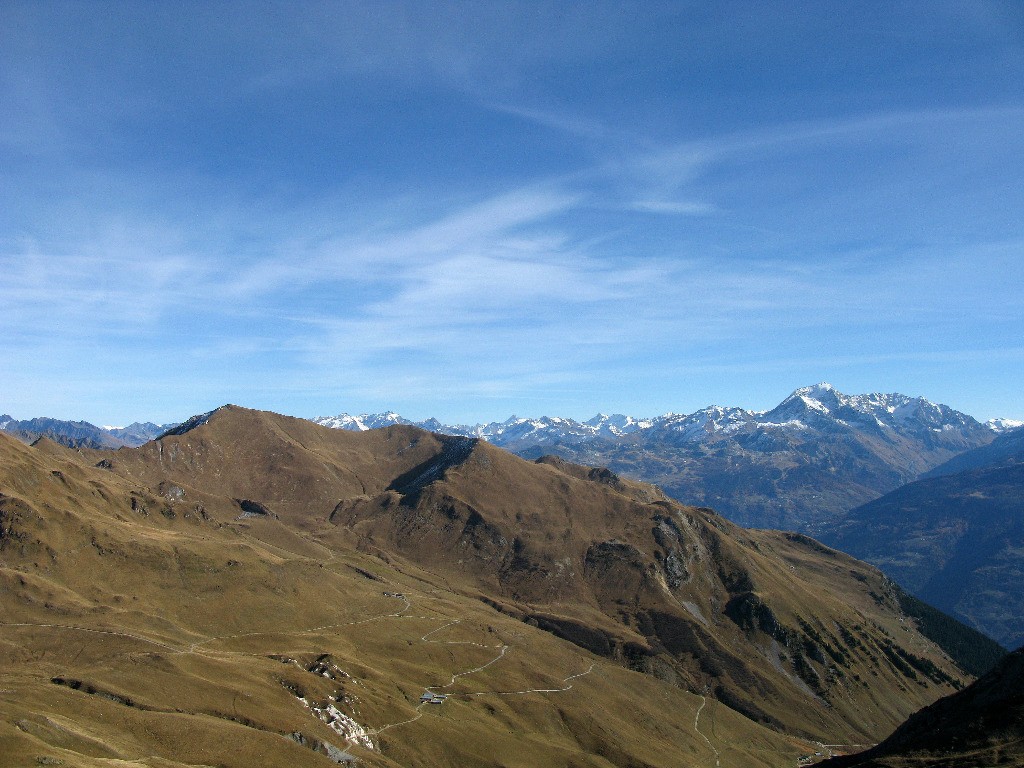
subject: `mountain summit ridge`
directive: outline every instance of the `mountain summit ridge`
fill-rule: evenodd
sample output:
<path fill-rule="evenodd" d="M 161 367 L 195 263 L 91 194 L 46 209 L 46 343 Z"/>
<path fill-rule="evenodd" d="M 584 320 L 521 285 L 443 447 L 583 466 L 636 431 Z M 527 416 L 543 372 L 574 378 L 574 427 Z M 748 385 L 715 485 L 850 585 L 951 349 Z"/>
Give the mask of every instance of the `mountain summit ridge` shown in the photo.
<path fill-rule="evenodd" d="M 392 410 L 375 413 L 350 414 L 344 411 L 335 416 L 316 416 L 308 419 L 323 426 L 360 431 L 398 424 L 413 425 L 441 433 L 485 438 L 499 446 L 528 436 L 533 439 L 550 442 L 566 439 L 617 438 L 669 424 L 696 439 L 707 432 L 719 432 L 742 423 L 768 423 L 767 416 L 795 399 L 818 403 L 816 409 L 824 413 L 831 410 L 825 403 L 826 398 L 865 412 L 898 398 L 903 403 L 918 402 L 925 408 L 953 415 L 959 412 L 921 397 L 911 397 L 897 393 L 885 394 L 845 395 L 826 381 L 796 389 L 773 409 L 757 411 L 735 406 L 709 405 L 689 413 L 670 411 L 658 416 L 640 416 L 600 412 L 585 421 L 563 416 L 520 417 L 514 414 L 505 420 L 477 424 L 445 423 L 434 417 L 418 421 L 406 418 Z M 187 421 L 161 424 L 135 421 L 127 426 L 98 426 L 89 422 L 42 417 L 21 420 L 4 413 L 0 418 L 0 429 L 28 442 L 44 435 L 67 445 L 105 448 L 134 447 L 155 438 Z M 982 424 L 995 434 L 1021 427 L 1024 421 L 1007 418 L 993 418 Z"/>
<path fill-rule="evenodd" d="M 844 394 L 826 381 L 812 385 L 798 388 L 773 408 L 760 411 L 731 406 L 712 404 L 689 413 L 668 412 L 659 416 L 635 416 L 618 413 L 608 414 L 601 412 L 586 420 L 557 416 L 521 417 L 513 415 L 504 420 L 470 425 L 445 423 L 433 417 L 420 421 L 410 420 L 393 411 L 356 414 L 342 412 L 335 416 L 317 416 L 309 419 L 315 423 L 335 428 L 364 430 L 397 424 L 409 424 L 445 433 L 484 438 L 500 446 L 521 437 L 528 425 L 539 439 L 551 442 L 574 437 L 618 437 L 664 426 L 696 436 L 691 426 L 700 423 L 709 425 L 709 432 L 744 423 L 776 427 L 793 420 L 777 421 L 779 417 L 790 414 L 814 412 L 843 421 L 837 413 L 849 415 L 853 413 L 877 419 L 881 425 L 893 426 L 888 422 L 906 423 L 918 419 L 940 430 L 947 424 L 981 425 L 996 434 L 1015 422 L 1009 419 L 994 419 L 982 423 L 967 414 L 920 396 L 877 392 L 855 395 Z"/>

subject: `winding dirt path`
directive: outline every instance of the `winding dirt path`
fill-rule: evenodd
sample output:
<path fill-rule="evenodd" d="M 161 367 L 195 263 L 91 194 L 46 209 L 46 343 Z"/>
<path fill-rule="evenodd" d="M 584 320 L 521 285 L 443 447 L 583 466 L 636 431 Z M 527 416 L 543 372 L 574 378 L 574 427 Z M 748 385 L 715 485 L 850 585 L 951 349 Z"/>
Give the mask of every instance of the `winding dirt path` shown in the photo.
<path fill-rule="evenodd" d="M 701 695 L 702 702 L 695 715 L 694 726 L 695 731 L 708 745 L 714 754 L 716 768 L 720 768 L 720 753 L 710 740 L 699 728 L 699 721 L 701 713 L 707 704 L 707 700 L 705 696 Z"/>
<path fill-rule="evenodd" d="M 499 649 L 499 654 L 482 665 L 460 672 L 453 672 L 449 683 L 427 686 L 423 689 L 428 693 L 438 693 L 453 686 L 459 678 L 466 677 L 480 672 L 503 659 L 511 648 L 509 644 L 492 645 L 471 641 L 443 640 L 431 639 L 433 635 L 461 623 L 461 619 L 455 619 L 422 635 L 420 641 L 424 643 L 430 643 L 446 645 L 462 645 L 493 649 Z M 507 696 L 563 692 L 571 690 L 574 686 L 572 681 L 592 673 L 597 663 L 592 663 L 586 670 L 563 678 L 563 686 L 556 688 L 539 688 L 510 691 L 498 691 L 494 690 L 448 693 L 442 695 L 448 697 L 468 698 L 486 696 Z M 388 730 L 417 721 L 425 715 L 424 709 L 430 703 L 421 701 L 415 708 L 416 713 L 414 717 L 401 721 L 384 725 L 375 729 L 367 729 L 367 733 L 376 736 Z"/>
<path fill-rule="evenodd" d="M 6 623 L 0 623 L 0 627 L 15 627 L 50 628 L 122 637 L 157 646 L 175 653 L 182 653 L 183 649 L 137 634 L 116 630 L 109 630 L 64 624 L 46 623 Z"/>
<path fill-rule="evenodd" d="M 52 623 L 4 623 L 0 627 L 46 628 L 122 637 L 161 648 L 175 654 L 219 655 L 224 654 L 255 655 L 246 652 L 218 651 L 203 647 L 215 642 L 262 635 L 281 634 L 280 630 L 274 631 L 257 631 L 210 637 L 184 645 L 173 645 L 131 632 Z M 507 644 L 493 645 L 471 641 L 433 639 L 434 635 L 461 623 L 462 619 L 454 619 L 422 635 L 419 640 L 424 643 L 469 646 L 499 650 L 495 656 L 483 664 L 460 672 L 453 672 L 448 683 L 425 687 L 425 691 L 435 693 L 454 686 L 459 679 L 476 674 L 501 661 L 513 647 Z M 417 616 L 408 614 L 414 606 L 404 593 L 384 593 L 389 597 L 402 600 L 404 604 L 398 611 L 378 614 L 354 621 L 342 622 L 298 630 L 286 634 L 308 634 L 337 628 L 355 626 L 385 619 L 416 618 L 426 620 L 439 620 L 440 616 Z M 586 670 L 562 678 L 562 687 L 538 688 L 510 691 L 491 690 L 450 693 L 444 695 L 465 698 L 488 696 L 512 696 L 566 692 L 575 687 L 573 681 L 593 673 L 596 664 L 592 663 Z M 415 722 L 424 716 L 427 702 L 421 702 L 413 708 L 416 713 L 413 717 L 376 728 L 363 727 L 365 733 L 373 738 L 389 730 Z M 355 738 L 346 738 L 345 754 L 351 756 L 347 749 L 355 745 Z M 695 719 L 695 729 L 710 744 L 706 737 L 700 733 Z"/>

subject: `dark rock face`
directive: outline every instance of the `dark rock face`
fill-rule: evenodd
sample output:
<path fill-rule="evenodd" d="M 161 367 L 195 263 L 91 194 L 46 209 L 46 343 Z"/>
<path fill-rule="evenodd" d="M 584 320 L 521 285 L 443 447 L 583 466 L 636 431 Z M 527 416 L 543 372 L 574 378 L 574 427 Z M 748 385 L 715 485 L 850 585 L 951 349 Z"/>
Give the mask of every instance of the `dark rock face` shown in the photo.
<path fill-rule="evenodd" d="M 246 499 L 235 500 L 242 511 L 241 517 L 245 518 L 258 517 L 262 517 L 277 518 L 278 516 L 261 503 Z"/>

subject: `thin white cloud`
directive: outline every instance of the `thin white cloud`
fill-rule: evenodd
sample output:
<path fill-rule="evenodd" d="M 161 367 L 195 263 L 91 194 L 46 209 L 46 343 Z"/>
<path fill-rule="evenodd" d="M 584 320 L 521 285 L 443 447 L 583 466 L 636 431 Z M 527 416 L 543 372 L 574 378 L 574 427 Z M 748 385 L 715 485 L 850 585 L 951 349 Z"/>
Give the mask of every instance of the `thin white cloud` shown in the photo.
<path fill-rule="evenodd" d="M 707 203 L 691 201 L 654 200 L 636 200 L 629 206 L 634 210 L 641 212 L 670 215 L 697 216 L 704 216 L 716 213 L 719 209 L 715 206 Z"/>
<path fill-rule="evenodd" d="M 634 174 L 654 180 L 663 188 L 675 189 L 704 175 L 709 168 L 722 164 L 739 162 L 746 158 L 763 158 L 766 153 L 787 152 L 795 148 L 802 154 L 820 151 L 824 147 L 837 144 L 868 145 L 881 139 L 889 143 L 929 144 L 935 141 L 968 147 L 984 145 L 985 133 L 979 136 L 978 131 L 996 130 L 1011 135 L 1024 125 L 1024 107 L 1011 105 L 1002 107 L 964 108 L 940 110 L 894 111 L 832 119 L 771 125 L 688 141 L 636 155 L 631 164 Z M 623 167 L 617 161 L 608 167 L 617 170 Z"/>
<path fill-rule="evenodd" d="M 193 288 L 202 284 L 208 272 L 201 259 L 169 249 L 161 234 L 136 230 L 129 236 L 123 232 L 107 232 L 62 252 L 47 251 L 47 246 L 24 243 L 21 248 L 0 254 L 0 265 L 5 277 L 0 283 L 0 302 L 7 308 L 0 322 L 10 333 L 30 331 L 34 335 L 57 333 L 72 337 L 92 335 L 101 330 L 143 334 L 172 307 L 187 305 Z"/>
<path fill-rule="evenodd" d="M 607 252 L 571 219 L 583 208 L 592 205 L 597 193 L 575 181 L 525 187 L 451 208 L 434 219 L 360 233 L 332 233 L 330 223 L 321 222 L 316 236 L 305 238 L 292 232 L 285 216 L 262 248 L 268 257 L 227 259 L 228 235 L 211 250 L 185 237 L 185 232 L 139 219 L 88 231 L 62 253 L 8 252 L 0 295 L 21 327 L 56 328 L 87 335 L 92 327 L 131 326 L 140 332 L 176 307 L 230 300 L 225 306 L 203 308 L 214 315 L 249 311 L 301 317 L 281 301 L 305 302 L 307 292 L 339 292 L 345 317 L 333 327 L 328 347 L 363 349 L 367 355 L 397 347 L 421 350 L 473 346 L 471 329 L 475 323 L 506 324 L 509 332 L 488 332 L 487 348 L 526 346 L 520 327 L 549 334 L 553 344 L 572 335 L 606 339 L 608 347 L 632 336 L 650 344 L 670 338 L 692 341 L 703 334 L 728 339 L 767 316 L 780 325 L 835 322 L 866 310 L 878 317 L 879 295 L 898 303 L 903 314 L 934 311 L 923 293 L 907 289 L 898 267 L 877 264 L 850 278 L 833 252 L 818 265 L 801 255 L 789 261 L 717 262 L 696 251 L 635 254 L 634 259 Z M 689 168 L 731 160 L 729 154 L 823 138 L 883 132 L 901 125 L 922 129 L 936 123 L 1020 118 L 1017 109 L 953 114 L 902 114 L 809 126 L 782 127 L 767 132 L 681 146 L 639 159 L 637 167 L 669 166 Z M 630 204 L 633 210 L 698 217 L 716 210 L 710 203 L 645 197 Z M 244 220 L 220 221 L 215 209 L 200 230 L 225 224 L 243 233 Z M 313 330 L 306 347 L 314 350 L 319 343 Z M 919 257 L 922 265 L 934 265 L 936 256 Z M 570 321 L 591 327 L 582 334 Z"/>
<path fill-rule="evenodd" d="M 485 106 L 495 111 L 510 115 L 565 134 L 578 138 L 603 142 L 615 141 L 619 142 L 636 140 L 633 134 L 618 130 L 604 123 L 564 111 L 538 109 L 508 104 L 485 102 Z"/>
<path fill-rule="evenodd" d="M 837 343 L 872 336 L 887 323 L 895 333 L 915 334 L 914 324 L 942 328 L 951 307 L 995 323 L 1009 323 L 1023 307 L 1005 287 L 1021 274 L 1009 252 L 986 254 L 976 241 L 958 251 L 920 253 L 899 242 L 875 260 L 843 257 L 833 244 L 821 250 L 782 215 L 735 250 L 718 242 L 719 227 L 752 228 L 787 208 L 771 199 L 753 224 L 734 201 L 783 181 L 789 169 L 758 176 L 768 161 L 814 162 L 835 145 L 856 153 L 880 139 L 916 148 L 981 147 L 987 131 L 1002 136 L 1021 124 L 1024 110 L 1010 109 L 907 112 L 768 127 L 687 141 L 651 151 L 641 136 L 630 142 L 603 127 L 559 114 L 519 111 L 519 115 L 591 141 L 609 141 L 608 157 L 574 174 L 526 185 L 519 179 L 489 182 L 490 195 L 469 189 L 426 188 L 408 193 L 414 204 L 385 223 L 354 216 L 336 221 L 320 201 L 255 223 L 267 203 L 252 207 L 244 194 L 211 186 L 195 191 L 195 219 L 168 223 L 169 215 L 149 215 L 138 201 L 111 214 L 97 200 L 84 200 L 73 224 L 53 230 L 53 242 L 8 245 L 1 257 L 0 301 L 7 312 L 0 325 L 8 342 L 26 348 L 48 336 L 51 351 L 87 341 L 86 349 L 109 349 L 111 333 L 155 341 L 153 354 L 187 355 L 202 362 L 263 360 L 267 388 L 285 388 L 297 377 L 311 390 L 321 386 L 396 397 L 448 388 L 469 397 L 506 397 L 516 393 L 585 386 L 591 374 L 645 356 L 656 371 L 681 369 L 710 346 L 743 350 L 780 340 L 798 345 L 800 333 Z M 858 203 L 829 188 L 799 189 L 788 205 L 812 209 L 824 197 L 844 215 Z M 168 338 L 166 324 L 180 313 L 199 316 L 203 332 L 186 340 Z M 648 225 L 666 227 L 657 246 L 633 245 Z M 858 364 L 871 356 L 835 354 L 820 357 L 822 365 Z M 688 225 L 708 227 L 706 242 L 686 236 Z M 657 213 L 607 225 L 601 216 Z M 984 274 L 1009 275 L 1001 286 L 983 286 Z M 137 183 L 145 192 L 169 181 L 150 178 Z M 235 252 L 232 244 L 258 238 L 255 249 Z M 788 249 L 759 248 L 789 237 Z M 115 224 L 85 226 L 92 215 Z M 266 349 L 281 359 L 260 358 Z"/>

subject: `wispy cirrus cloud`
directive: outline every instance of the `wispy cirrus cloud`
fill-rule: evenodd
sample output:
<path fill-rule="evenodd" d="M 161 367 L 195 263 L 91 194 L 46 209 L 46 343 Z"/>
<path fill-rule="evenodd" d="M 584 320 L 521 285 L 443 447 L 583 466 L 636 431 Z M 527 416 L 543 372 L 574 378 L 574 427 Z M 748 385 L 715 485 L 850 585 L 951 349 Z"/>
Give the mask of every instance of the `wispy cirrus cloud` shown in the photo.
<path fill-rule="evenodd" d="M 131 234 L 108 232 L 76 244 L 65 243 L 60 250 L 51 250 L 53 244 L 22 243 L 20 247 L 9 245 L 0 256 L 0 268 L 5 273 L 0 285 L 0 300 L 7 309 L 0 322 L 9 340 L 21 334 L 36 337 L 57 334 L 70 338 L 93 335 L 100 329 L 113 333 L 143 334 L 173 306 L 187 303 L 192 289 L 203 284 L 210 272 L 201 255 L 184 253 L 168 248 L 163 236 L 135 229 Z"/>
<path fill-rule="evenodd" d="M 1021 183 L 1020 44 L 1006 33 L 1005 8 L 895 12 L 883 46 L 872 14 L 848 10 L 843 22 L 805 8 L 696 10 L 678 2 L 640 10 L 608 2 L 579 9 L 394 3 L 386 14 L 365 3 L 310 3 L 286 15 L 268 3 L 198 9 L 189 23 L 140 5 L 117 17 L 66 6 L 12 6 L 0 28 L 0 98 L 13 106 L 0 117 L 0 325 L 7 361 L 24 392 L 67 371 L 142 369 L 159 373 L 145 388 L 254 402 L 265 393 L 288 393 L 278 406 L 359 395 L 369 408 L 428 401 L 435 391 L 532 403 L 562 392 L 606 409 L 615 395 L 667 399 L 694 385 L 687 373 L 761 369 L 785 373 L 774 361 L 792 361 L 798 384 L 828 376 L 814 365 L 870 368 L 869 360 L 943 359 L 982 337 L 988 350 L 1010 349 L 1020 330 Z M 95 391 L 102 376 L 81 374 L 82 387 Z"/>
<path fill-rule="evenodd" d="M 920 326 L 933 330 L 949 321 L 949 306 L 990 307 L 1008 322 L 1021 305 L 1004 287 L 986 285 L 985 273 L 1016 274 L 1014 241 L 987 248 L 901 251 L 899 261 L 869 249 L 813 259 L 777 254 L 752 260 L 717 257 L 687 243 L 652 251 L 647 247 L 623 259 L 621 243 L 599 239 L 576 218 L 594 206 L 594 191 L 566 186 L 531 186 L 439 208 L 439 215 L 358 231 L 333 232 L 329 219 L 320 219 L 309 238 L 296 233 L 285 216 L 255 257 L 227 257 L 225 244 L 244 239 L 246 223 L 214 209 L 201 229 L 229 229 L 206 248 L 186 231 L 146 223 L 144 217 L 90 230 L 78 246 L 58 255 L 25 243 L 7 254 L 8 279 L 0 288 L 7 307 L 12 341 L 24 327 L 96 348 L 113 332 L 132 336 L 159 356 L 176 347 L 175 334 L 187 334 L 188 358 L 215 365 L 228 380 L 251 360 L 264 360 L 263 388 L 286 392 L 293 376 L 329 389 L 371 392 L 360 381 L 372 380 L 391 393 L 401 381 L 424 396 L 437 387 L 469 397 L 518 391 L 540 398 L 547 390 L 601 389 L 592 376 L 646 359 L 664 373 L 692 358 L 694 370 L 715 371 L 715 363 L 702 362 L 713 347 L 744 353 L 780 341 L 798 351 L 812 338 L 842 338 L 846 347 L 875 336 L 885 324 L 920 342 Z"/>
<path fill-rule="evenodd" d="M 715 213 L 718 209 L 713 205 L 704 202 L 644 199 L 633 201 L 631 205 L 632 209 L 641 212 L 670 215 L 701 216 Z"/>

